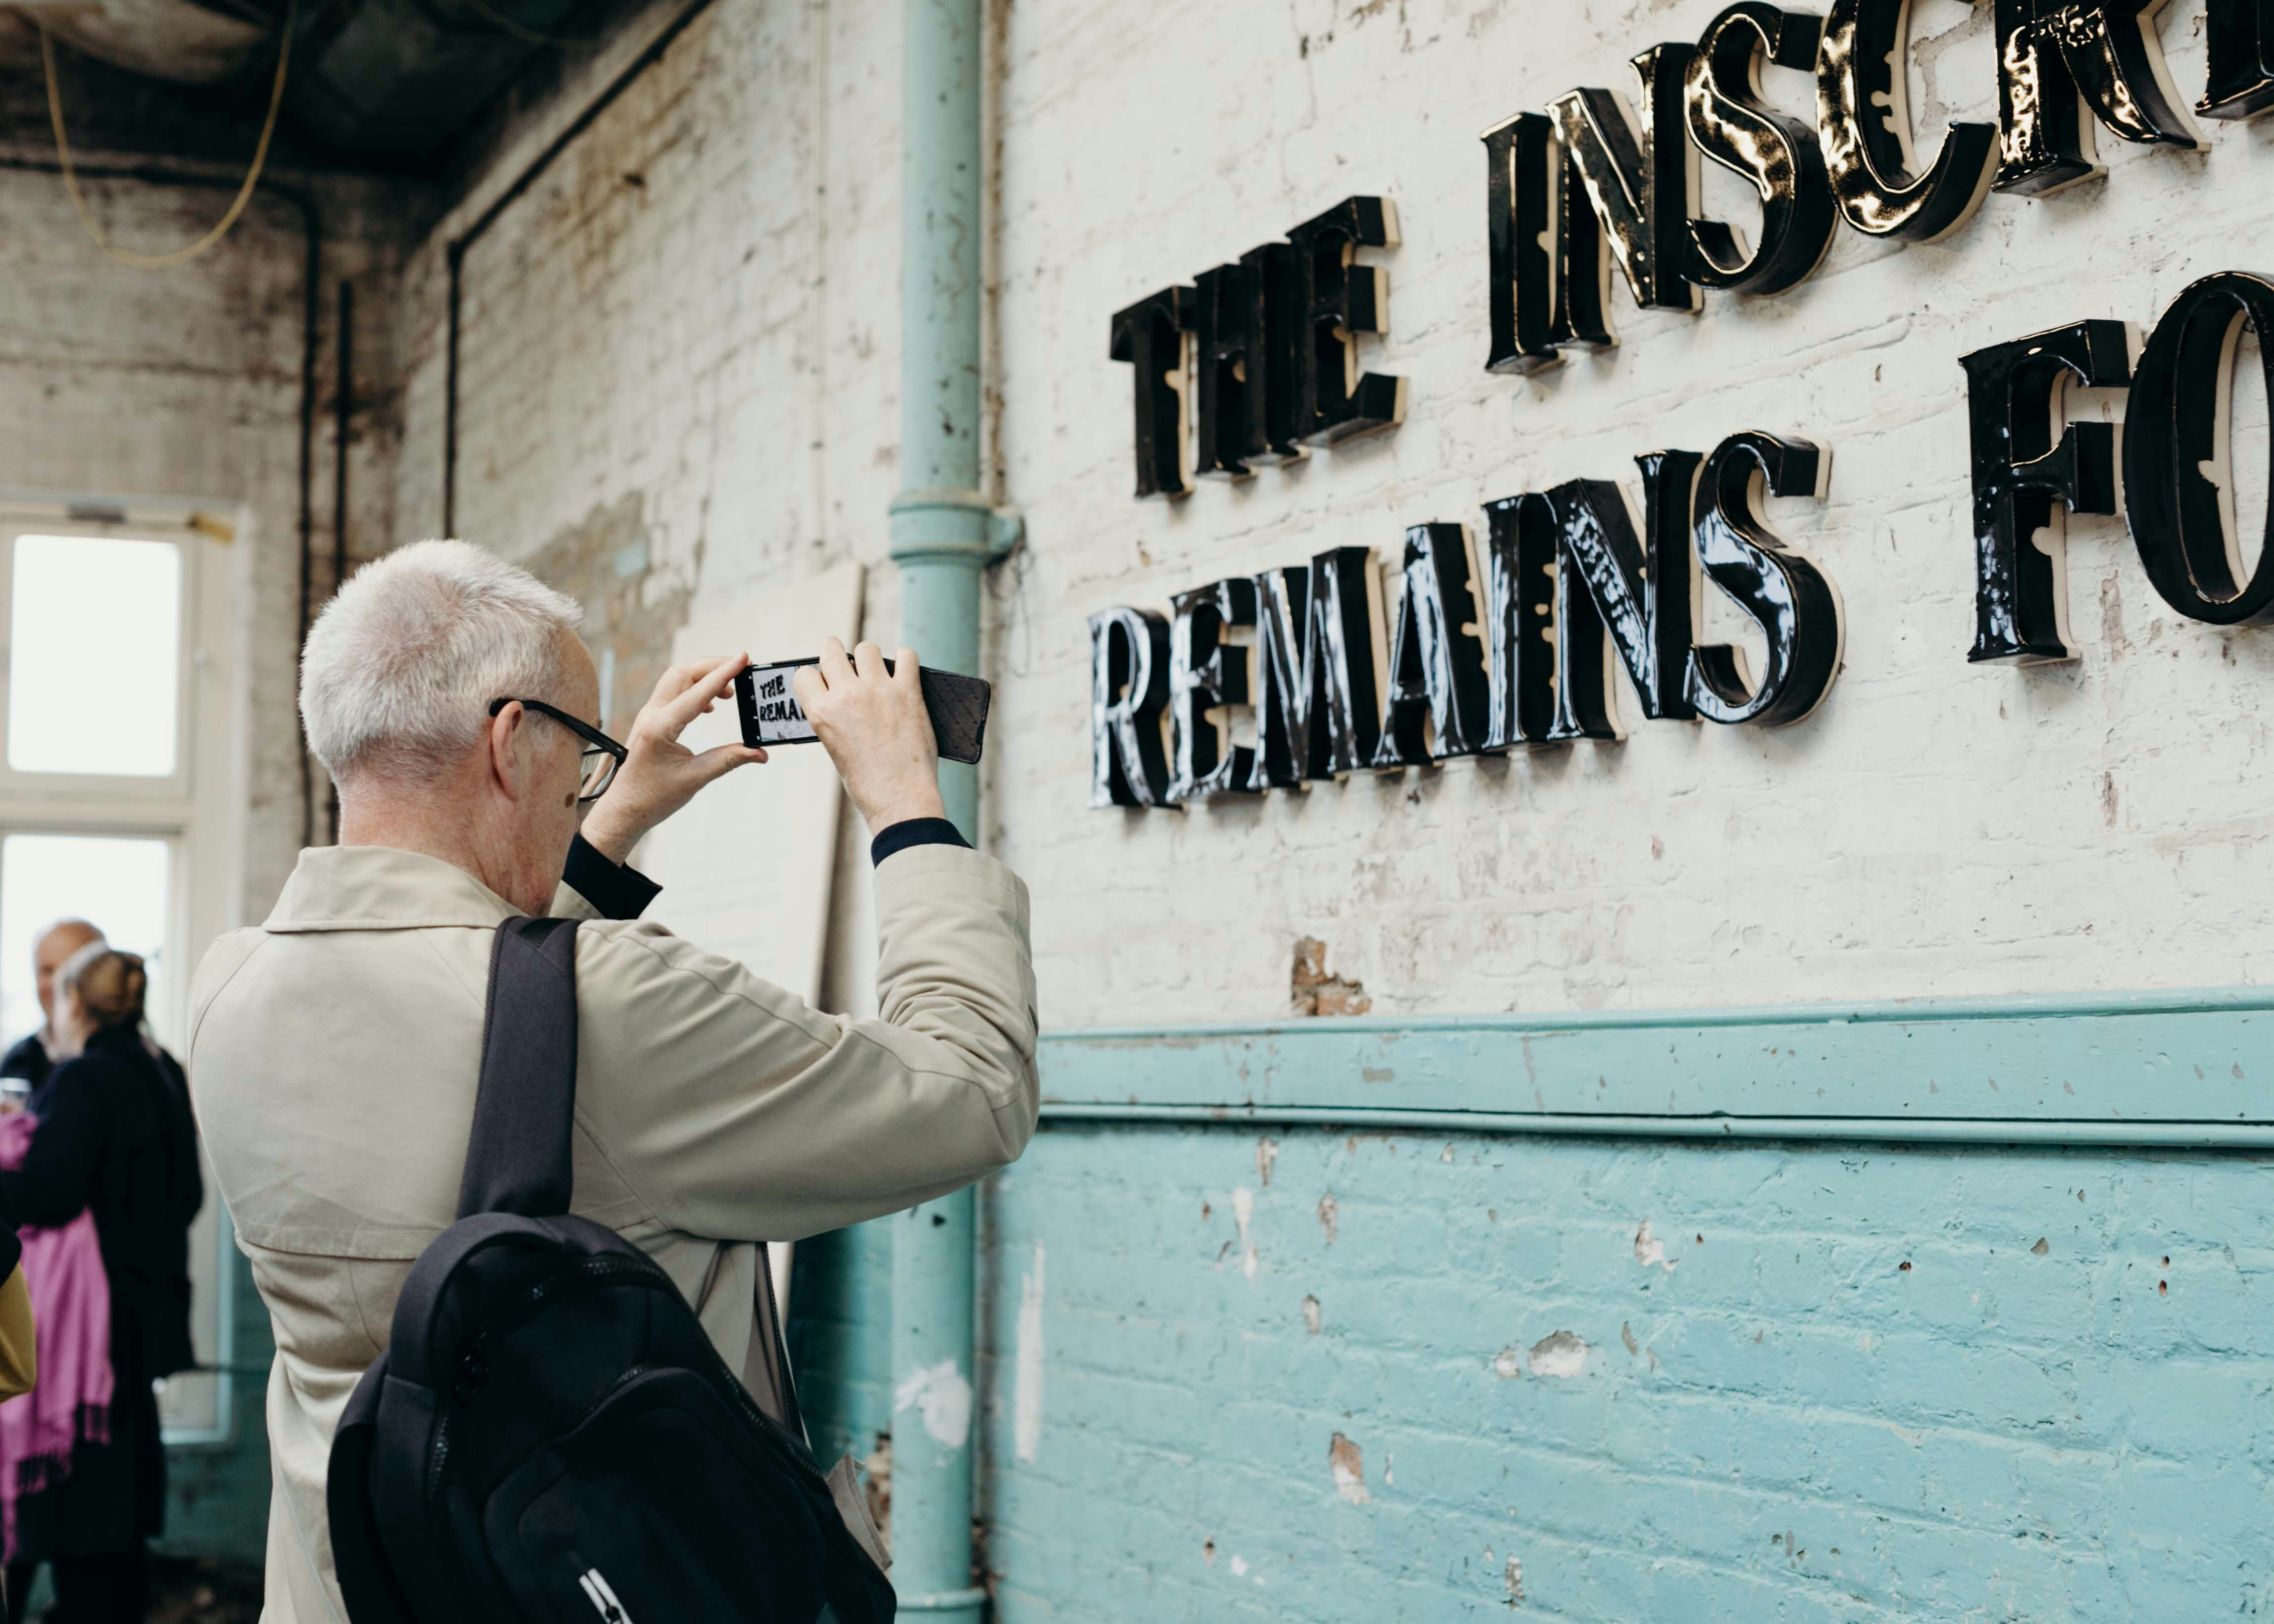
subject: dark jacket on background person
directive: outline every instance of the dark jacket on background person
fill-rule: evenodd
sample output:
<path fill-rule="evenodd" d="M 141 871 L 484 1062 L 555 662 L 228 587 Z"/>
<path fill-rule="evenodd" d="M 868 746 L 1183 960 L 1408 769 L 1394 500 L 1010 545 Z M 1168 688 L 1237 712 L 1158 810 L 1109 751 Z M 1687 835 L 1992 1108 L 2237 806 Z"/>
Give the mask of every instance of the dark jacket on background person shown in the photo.
<path fill-rule="evenodd" d="M 98 1030 L 79 1056 L 56 1064 L 29 1101 L 39 1123 L 19 1170 L 0 1173 L 0 1202 L 16 1224 L 60 1225 L 85 1209 L 92 1212 L 111 1298 L 111 1361 L 117 1382 L 109 1445 L 84 1447 L 71 1475 L 52 1494 L 28 1495 L 19 1506 L 19 1548 L 29 1558 L 59 1560 L 138 1548 L 162 1520 L 164 1476 L 152 1381 L 193 1365 L 188 1318 L 187 1229 L 203 1199 L 194 1140 L 166 1069 L 132 1028 Z"/>
<path fill-rule="evenodd" d="M 46 1081 L 54 1068 L 40 1031 L 34 1031 L 11 1046 L 0 1058 L 0 1079 L 21 1079 L 27 1082 L 34 1094 Z M 177 1105 L 180 1123 L 194 1137 L 193 1120 L 185 1076 L 177 1060 L 162 1047 L 146 1041 L 145 1047 L 156 1060 L 168 1082 Z M 196 1161 L 192 1157 L 192 1170 L 196 1174 Z"/>

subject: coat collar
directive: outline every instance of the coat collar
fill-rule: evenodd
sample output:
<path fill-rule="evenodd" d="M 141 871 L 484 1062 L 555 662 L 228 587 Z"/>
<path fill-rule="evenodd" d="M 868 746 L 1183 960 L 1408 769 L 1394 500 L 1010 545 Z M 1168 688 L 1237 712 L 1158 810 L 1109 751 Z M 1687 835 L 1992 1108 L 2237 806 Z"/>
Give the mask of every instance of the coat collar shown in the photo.
<path fill-rule="evenodd" d="M 493 928 L 518 911 L 472 876 L 449 862 L 420 853 L 384 846 L 337 846 L 305 849 L 263 928 L 272 933 L 457 927 Z"/>

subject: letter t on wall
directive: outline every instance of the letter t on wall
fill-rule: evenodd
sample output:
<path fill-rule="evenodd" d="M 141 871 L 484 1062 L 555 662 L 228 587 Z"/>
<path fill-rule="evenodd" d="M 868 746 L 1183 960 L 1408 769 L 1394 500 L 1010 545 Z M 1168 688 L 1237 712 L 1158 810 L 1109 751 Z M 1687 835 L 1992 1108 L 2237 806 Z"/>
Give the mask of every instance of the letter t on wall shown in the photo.
<path fill-rule="evenodd" d="M 1977 634 L 1969 660 L 2036 663 L 2077 658 L 2069 638 L 2065 584 L 2065 516 L 2068 511 L 2112 515 L 2118 511 L 2114 426 L 2105 423 L 2067 424 L 2055 440 L 2053 431 L 2062 394 L 2073 380 L 2092 387 L 2125 387 L 2132 377 L 2127 334 L 2122 322 L 2093 320 L 1977 351 L 1962 359 L 1968 376 L 1977 586 Z"/>
<path fill-rule="evenodd" d="M 1112 316 L 1110 355 L 1114 360 L 1132 364 L 1134 373 L 1134 442 L 1137 497 L 1185 495 L 1190 489 L 1184 468 L 1185 408 L 1179 380 L 1184 373 L 1184 336 L 1198 294 L 1190 287 L 1174 286 L 1159 290 Z"/>

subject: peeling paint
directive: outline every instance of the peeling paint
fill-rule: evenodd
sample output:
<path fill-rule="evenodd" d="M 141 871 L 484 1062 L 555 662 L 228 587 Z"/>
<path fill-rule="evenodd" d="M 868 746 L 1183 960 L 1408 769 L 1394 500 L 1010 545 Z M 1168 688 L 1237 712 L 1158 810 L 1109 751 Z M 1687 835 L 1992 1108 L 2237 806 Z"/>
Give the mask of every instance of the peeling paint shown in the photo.
<path fill-rule="evenodd" d="M 1670 1274 L 1677 1264 L 1668 1259 L 1663 1243 L 1653 1237 L 1651 1222 L 1645 1218 L 1641 1223 L 1633 1239 L 1633 1252 L 1638 1264 L 1645 1268 L 1656 1264 Z"/>
<path fill-rule="evenodd" d="M 1291 981 L 1291 999 L 1295 1014 L 1309 1017 L 1363 1015 L 1371 1009 L 1371 1001 L 1360 981 L 1326 971 L 1327 944 L 1307 936 L 1299 938 L 1295 944 Z"/>
<path fill-rule="evenodd" d="M 1321 1333 L 1322 1320 L 1321 1305 L 1315 1296 L 1307 1295 L 1302 1299 L 1301 1311 L 1306 1332 L 1314 1336 Z"/>
<path fill-rule="evenodd" d="M 1021 1462 L 1033 1462 L 1037 1457 L 1043 1424 L 1044 1365 L 1043 1330 L 1044 1286 L 1044 1245 L 1039 1242 L 1035 1244 L 1032 1270 L 1023 1278 L 1015 1350 L 1014 1437 L 1016 1455 Z"/>
<path fill-rule="evenodd" d="M 1630 1324 L 1623 1321 L 1620 1332 L 1623 1342 L 1631 1357 L 1640 1357 L 1641 1350 L 1638 1340 L 1632 1332 Z"/>
<path fill-rule="evenodd" d="M 1250 1236 L 1254 1199 L 1252 1192 L 1244 1186 L 1234 1189 L 1232 1199 L 1239 1244 L 1241 1252 L 1240 1267 L 1244 1276 L 1252 1282 L 1258 1273 L 1258 1255 Z"/>
<path fill-rule="evenodd" d="M 1321 1198 L 1317 1209 L 1318 1219 L 1328 1244 L 1331 1245 L 1337 1241 L 1338 1223 L 1338 1206 L 1333 1194 L 1329 1192 Z"/>
<path fill-rule="evenodd" d="M 1329 1458 L 1330 1476 L 1337 1492 L 1352 1505 L 1368 1504 L 1372 1498 L 1365 1484 L 1362 1456 L 1359 1447 L 1341 1432 L 1335 1432 L 1330 1440 Z"/>
<path fill-rule="evenodd" d="M 1542 1378 L 1570 1379 L 1582 1375 L 1589 1347 L 1584 1341 L 1569 1331 L 1559 1330 L 1536 1342 L 1527 1355 L 1526 1365 L 1532 1375 Z"/>
<path fill-rule="evenodd" d="M 968 1442 L 974 1391 L 953 1358 L 910 1375 L 895 1389 L 895 1415 L 917 1409 L 927 1434 L 936 1442 L 950 1448 L 960 1448 Z"/>
<path fill-rule="evenodd" d="M 1268 1189 L 1271 1183 L 1273 1168 L 1278 1154 L 1278 1145 L 1275 1139 L 1265 1137 L 1259 1140 L 1255 1158 L 1261 1186 Z"/>
<path fill-rule="evenodd" d="M 1518 1380 L 1523 1372 L 1523 1359 L 1517 1350 L 1511 1345 L 1502 1349 L 1492 1360 L 1492 1370 L 1496 1376 L 1503 1380 Z"/>
<path fill-rule="evenodd" d="M 1504 1588 L 1509 1605 L 1512 1607 L 1521 1603 L 1524 1598 L 1522 1564 L 1517 1557 L 1511 1556 L 1508 1560 L 1504 1572 Z"/>

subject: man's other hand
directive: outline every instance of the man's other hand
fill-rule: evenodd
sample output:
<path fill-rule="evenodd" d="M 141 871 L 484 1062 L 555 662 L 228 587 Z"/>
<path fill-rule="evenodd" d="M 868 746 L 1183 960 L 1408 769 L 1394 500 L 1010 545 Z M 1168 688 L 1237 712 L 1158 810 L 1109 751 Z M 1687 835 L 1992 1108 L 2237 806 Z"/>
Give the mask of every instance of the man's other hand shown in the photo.
<path fill-rule="evenodd" d="M 750 663 L 744 653 L 721 658 L 708 657 L 667 669 L 635 720 L 626 741 L 628 754 L 607 790 L 585 817 L 582 831 L 586 841 L 611 861 L 621 864 L 645 834 L 682 808 L 700 789 L 738 767 L 767 761 L 765 750 L 737 744 L 723 745 L 696 755 L 679 741 L 684 730 L 731 691 L 735 676 Z"/>
<path fill-rule="evenodd" d="M 911 819 L 945 816 L 938 786 L 937 742 L 921 688 L 915 650 L 901 647 L 889 673 L 878 645 L 863 641 L 849 658 L 841 641 L 825 637 L 818 665 L 800 669 L 792 680 L 794 695 L 829 754 L 871 834 Z"/>

